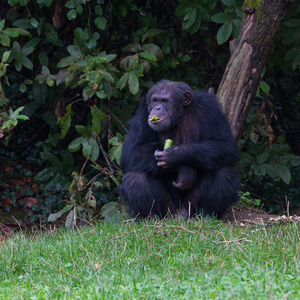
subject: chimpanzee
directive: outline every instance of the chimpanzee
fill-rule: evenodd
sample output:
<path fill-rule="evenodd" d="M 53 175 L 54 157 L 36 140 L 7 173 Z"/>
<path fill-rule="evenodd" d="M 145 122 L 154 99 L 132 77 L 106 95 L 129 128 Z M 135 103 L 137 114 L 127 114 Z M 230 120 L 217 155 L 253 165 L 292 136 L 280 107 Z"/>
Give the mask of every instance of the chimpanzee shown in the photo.
<path fill-rule="evenodd" d="M 152 215 L 164 216 L 168 213 L 189 216 L 199 213 L 206 215 L 213 215 L 220 219 L 228 207 L 236 202 L 239 185 L 238 174 L 234 167 L 238 153 L 236 144 L 232 136 L 231 128 L 216 99 L 212 94 L 192 90 L 186 83 L 163 80 L 153 86 L 148 93 L 145 100 L 141 102 L 135 115 L 129 123 L 129 130 L 123 145 L 121 157 L 121 168 L 124 174 L 119 192 L 124 195 L 132 217 L 145 217 Z M 163 150 L 164 143 L 167 138 L 173 140 L 173 145 L 169 148 Z"/>

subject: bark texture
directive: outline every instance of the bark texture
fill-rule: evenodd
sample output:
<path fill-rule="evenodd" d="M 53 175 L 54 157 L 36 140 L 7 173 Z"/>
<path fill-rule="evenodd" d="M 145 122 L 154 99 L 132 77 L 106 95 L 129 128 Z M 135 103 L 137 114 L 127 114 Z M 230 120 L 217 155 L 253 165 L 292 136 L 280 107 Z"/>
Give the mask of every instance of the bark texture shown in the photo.
<path fill-rule="evenodd" d="M 245 120 L 257 90 L 261 73 L 267 59 L 268 54 L 290 5 L 294 0 L 245 0 L 243 10 L 244 13 L 241 32 L 238 40 L 234 40 L 230 42 L 231 53 L 231 57 L 228 63 L 218 90 L 217 94 L 223 106 L 223 108 L 230 122 L 235 140 L 238 141 L 241 136 L 243 129 Z"/>

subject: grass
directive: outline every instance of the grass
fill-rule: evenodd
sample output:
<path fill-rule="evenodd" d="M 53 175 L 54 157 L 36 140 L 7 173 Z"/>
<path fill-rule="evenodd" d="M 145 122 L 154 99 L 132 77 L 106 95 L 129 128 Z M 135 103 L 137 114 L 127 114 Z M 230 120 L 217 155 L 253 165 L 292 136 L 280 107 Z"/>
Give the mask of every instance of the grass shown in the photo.
<path fill-rule="evenodd" d="M 155 220 L 137 223 L 113 223 L 103 222 L 73 231 L 63 230 L 49 231 L 28 236 L 21 233 L 0 243 L 0 299 L 295 299 L 300 298 L 299 249 L 300 245 L 299 224 L 295 223 L 273 225 L 269 227 L 248 225 L 243 227 L 234 226 L 220 221 L 213 220 L 203 221 L 202 219 L 190 221 L 167 219 L 161 221 Z"/>

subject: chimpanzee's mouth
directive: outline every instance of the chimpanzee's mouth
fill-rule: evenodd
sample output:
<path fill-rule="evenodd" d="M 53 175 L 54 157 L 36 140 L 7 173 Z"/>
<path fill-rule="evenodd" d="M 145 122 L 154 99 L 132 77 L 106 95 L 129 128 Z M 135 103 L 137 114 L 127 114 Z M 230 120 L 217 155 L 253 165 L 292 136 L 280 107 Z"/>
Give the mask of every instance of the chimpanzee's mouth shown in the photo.
<path fill-rule="evenodd" d="M 162 117 L 158 118 L 154 120 L 151 118 L 147 120 L 152 124 L 157 124 L 167 119 L 167 117 Z"/>

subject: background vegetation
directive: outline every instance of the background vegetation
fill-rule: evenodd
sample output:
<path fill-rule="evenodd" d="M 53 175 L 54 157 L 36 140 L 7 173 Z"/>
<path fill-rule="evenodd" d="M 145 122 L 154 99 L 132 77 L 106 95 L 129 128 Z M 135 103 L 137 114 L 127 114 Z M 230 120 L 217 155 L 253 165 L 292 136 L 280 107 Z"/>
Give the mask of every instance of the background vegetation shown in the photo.
<path fill-rule="evenodd" d="M 241 25 L 243 1 L 237 0 L 208 1 L 204 0 L 181 0 L 152 1 L 127 0 L 123 1 L 49 0 L 28 1 L 24 0 L 1 0 L 0 39 L 0 80 L 0 152 L 2 192 L 0 200 L 2 211 L 8 211 L 16 207 L 22 207 L 28 214 L 30 222 L 56 221 L 62 214 L 68 212 L 67 227 L 73 227 L 77 218 L 86 219 L 105 204 L 118 198 L 113 191 L 120 179 L 119 160 L 122 142 L 126 134 L 126 123 L 132 116 L 140 99 L 155 82 L 163 78 L 184 81 L 196 89 L 217 88 L 230 55 L 228 40 L 238 37 Z M 242 199 L 278 212 L 288 201 L 296 213 L 299 200 L 300 161 L 298 156 L 300 149 L 300 79 L 299 61 L 300 57 L 299 28 L 300 0 L 295 0 L 274 44 L 262 77 L 254 105 L 249 114 L 243 135 L 239 143 L 241 153 L 238 166 L 244 186 Z M 120 204 L 114 202 L 107 206 L 104 216 L 109 217 L 109 211 L 122 208 Z"/>

